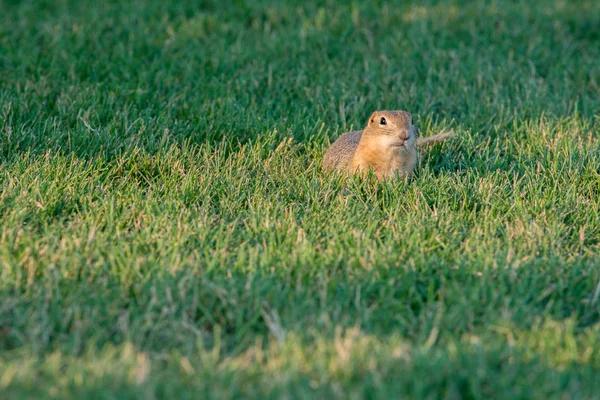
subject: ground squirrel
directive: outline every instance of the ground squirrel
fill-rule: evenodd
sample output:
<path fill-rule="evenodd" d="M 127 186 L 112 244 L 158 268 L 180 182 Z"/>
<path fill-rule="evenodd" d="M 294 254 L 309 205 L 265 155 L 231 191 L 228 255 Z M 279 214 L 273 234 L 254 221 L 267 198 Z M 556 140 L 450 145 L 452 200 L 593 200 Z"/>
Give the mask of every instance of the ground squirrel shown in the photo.
<path fill-rule="evenodd" d="M 452 136 L 452 133 L 443 133 L 424 138 L 418 138 L 418 131 L 412 122 L 412 117 L 407 111 L 376 111 L 370 117 L 366 127 L 361 131 L 355 131 L 342 134 L 329 148 L 325 154 L 322 168 L 343 170 L 353 173 L 365 173 L 371 168 L 380 181 L 394 175 L 410 178 L 417 163 L 418 157 L 417 148 L 436 142 L 442 141 Z"/>

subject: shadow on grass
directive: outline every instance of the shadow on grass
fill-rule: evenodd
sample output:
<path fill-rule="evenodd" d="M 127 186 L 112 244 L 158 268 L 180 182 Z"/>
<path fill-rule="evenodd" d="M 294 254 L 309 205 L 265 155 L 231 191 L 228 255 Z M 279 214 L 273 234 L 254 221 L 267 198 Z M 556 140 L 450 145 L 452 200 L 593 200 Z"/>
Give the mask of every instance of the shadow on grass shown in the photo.
<path fill-rule="evenodd" d="M 515 8 L 440 5 L 385 7 L 386 18 L 376 8 L 353 4 L 329 10 L 312 5 L 303 10 L 255 3 L 244 5 L 247 13 L 211 6 L 178 8 L 170 4 L 138 10 L 114 6 L 92 11 L 98 23 L 79 27 L 62 25 L 68 8 L 60 7 L 39 21 L 40 26 L 59 17 L 55 41 L 40 40 L 38 29 L 14 38 L 39 55 L 35 63 L 16 47 L 7 49 L 8 68 L 0 81 L 2 108 L 0 115 L 0 157 L 7 160 L 29 152 L 36 154 L 59 151 L 83 158 L 117 158 L 137 147 L 150 154 L 160 153 L 170 146 L 228 143 L 232 151 L 268 132 L 277 132 L 280 140 L 291 135 L 298 141 L 323 143 L 328 130 L 347 129 L 350 125 L 361 126 L 369 113 L 380 108 L 408 108 L 416 114 L 430 115 L 435 125 L 450 120 L 460 121 L 458 129 L 480 131 L 492 137 L 514 122 L 536 120 L 545 113 L 560 115 L 576 113 L 591 119 L 597 107 L 597 97 L 592 97 L 595 70 L 587 68 L 585 55 L 598 39 L 591 28 L 597 21 L 588 6 L 541 7 L 520 5 Z M 382 54 L 372 41 L 404 50 L 387 54 L 381 68 L 362 69 L 363 58 L 377 60 Z M 138 12 L 144 14 L 163 11 L 168 19 L 146 19 L 148 25 L 131 24 Z M 452 67 L 455 58 L 470 58 L 477 51 L 479 60 L 461 67 Z M 577 48 L 583 50 L 567 55 L 548 50 Z M 105 47 L 113 50 L 112 58 L 100 56 L 89 59 L 90 54 L 106 54 Z M 368 24 L 352 16 L 357 12 L 372 21 Z M 250 19 L 240 28 L 233 28 L 239 19 Z M 355 77 L 364 75 L 371 85 L 365 85 Z M 272 41 L 264 38 L 265 29 L 273 32 Z M 515 55 L 512 63 L 505 55 L 511 50 Z M 576 103 L 565 103 L 564 98 L 578 98 Z M 542 45 L 532 42 L 532 37 L 542 38 Z M 85 17 L 85 8 L 76 12 L 76 16 Z M 304 32 L 304 40 L 298 40 L 298 31 Z M 431 48 L 424 56 L 422 44 Z M 100 35 L 105 30 L 118 33 Z M 482 86 L 481 79 L 491 83 Z"/>

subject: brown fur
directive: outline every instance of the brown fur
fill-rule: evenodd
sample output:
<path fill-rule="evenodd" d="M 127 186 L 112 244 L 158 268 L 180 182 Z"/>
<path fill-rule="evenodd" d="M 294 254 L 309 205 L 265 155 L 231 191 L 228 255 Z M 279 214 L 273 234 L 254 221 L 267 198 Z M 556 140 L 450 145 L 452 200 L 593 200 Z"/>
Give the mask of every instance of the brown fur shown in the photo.
<path fill-rule="evenodd" d="M 330 147 L 325 154 L 323 162 L 323 169 L 333 169 L 344 170 L 350 173 L 364 174 L 371 169 L 380 180 L 394 176 L 410 178 L 418 161 L 418 153 L 417 148 L 445 140 L 453 136 L 451 133 L 443 133 L 425 138 L 418 138 L 418 131 L 412 122 L 412 116 L 406 111 L 376 111 L 370 117 L 366 127 L 361 131 L 348 132 L 340 136 Z"/>
<path fill-rule="evenodd" d="M 329 147 L 324 157 L 323 164 L 323 169 L 347 169 L 361 138 L 362 131 L 354 131 L 352 132 L 344 133 Z"/>
<path fill-rule="evenodd" d="M 447 139 L 455 137 L 455 134 L 451 132 L 445 132 L 443 133 L 442 133 L 423 138 L 418 138 L 416 143 L 417 147 L 421 147 L 428 146 L 432 144 L 441 142 L 446 140 Z"/>

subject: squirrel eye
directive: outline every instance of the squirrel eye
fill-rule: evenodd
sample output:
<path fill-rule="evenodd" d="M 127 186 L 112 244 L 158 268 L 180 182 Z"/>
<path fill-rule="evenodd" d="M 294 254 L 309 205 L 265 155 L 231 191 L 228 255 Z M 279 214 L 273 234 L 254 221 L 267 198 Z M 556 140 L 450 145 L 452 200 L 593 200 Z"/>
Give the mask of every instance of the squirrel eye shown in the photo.
<path fill-rule="evenodd" d="M 383 117 L 381 117 L 380 122 L 381 125 L 386 125 L 387 123 L 386 119 Z"/>

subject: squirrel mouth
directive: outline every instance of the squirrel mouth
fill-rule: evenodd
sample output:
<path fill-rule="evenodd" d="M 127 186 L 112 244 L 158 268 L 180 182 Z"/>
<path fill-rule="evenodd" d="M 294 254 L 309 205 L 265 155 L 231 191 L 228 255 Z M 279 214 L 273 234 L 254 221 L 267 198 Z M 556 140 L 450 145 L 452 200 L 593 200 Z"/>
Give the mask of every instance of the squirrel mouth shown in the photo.
<path fill-rule="evenodd" d="M 395 142 L 390 144 L 390 147 L 403 147 L 405 143 L 405 141 L 398 141 L 400 142 Z"/>

